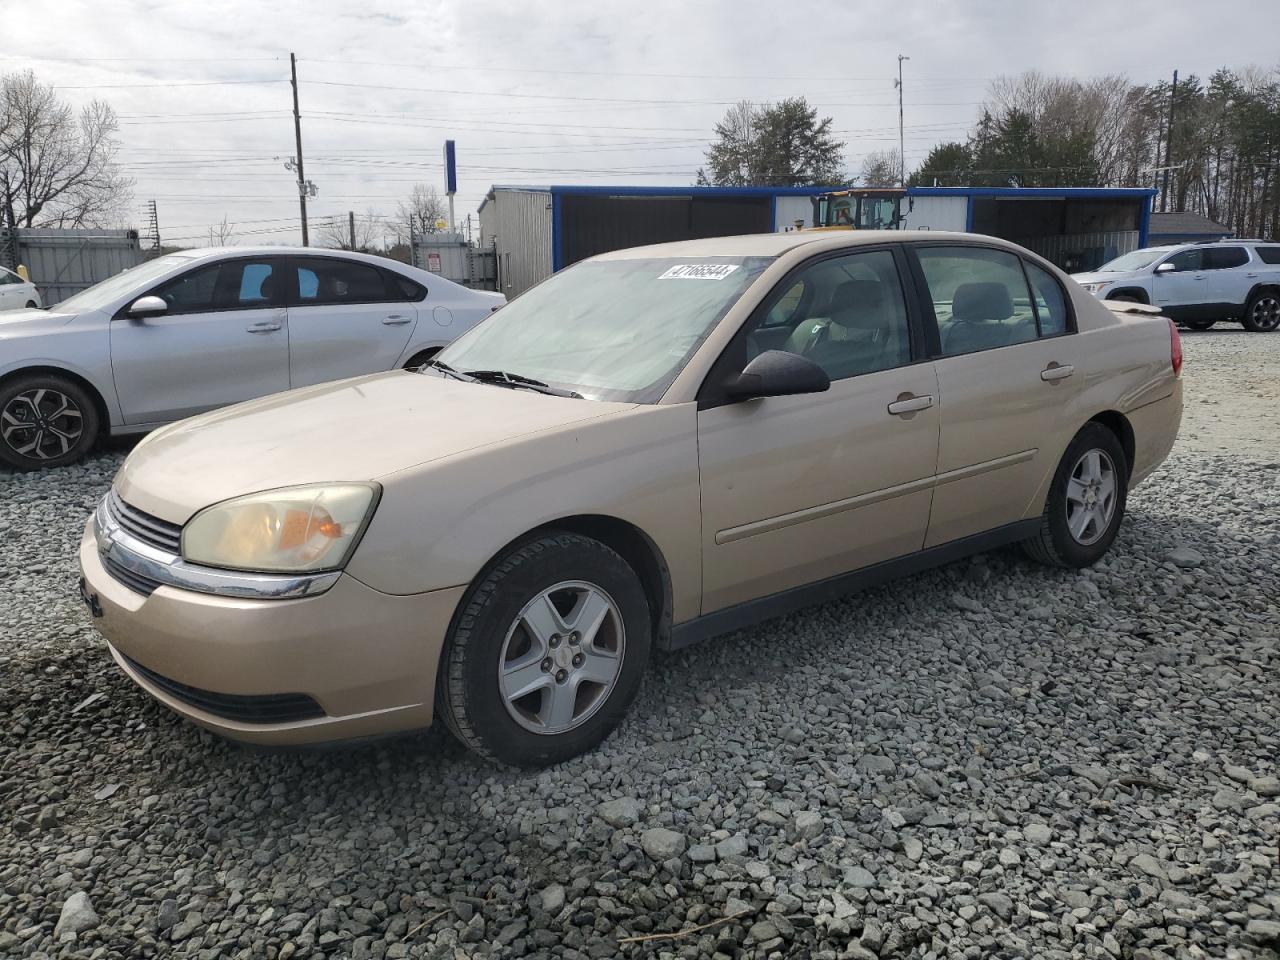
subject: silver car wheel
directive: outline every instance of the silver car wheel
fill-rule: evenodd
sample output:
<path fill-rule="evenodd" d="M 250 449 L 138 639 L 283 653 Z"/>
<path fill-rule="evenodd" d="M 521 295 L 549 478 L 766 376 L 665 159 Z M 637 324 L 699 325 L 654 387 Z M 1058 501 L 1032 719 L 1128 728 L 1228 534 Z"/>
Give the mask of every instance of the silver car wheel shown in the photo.
<path fill-rule="evenodd" d="M 1280 297 L 1273 295 L 1265 295 L 1257 299 L 1251 308 L 1251 318 L 1256 328 L 1262 331 L 1271 331 L 1280 326 Z"/>
<path fill-rule="evenodd" d="M 1085 452 L 1077 462 L 1070 475 L 1066 492 L 1067 527 L 1073 539 L 1084 547 L 1096 542 L 1105 534 L 1115 513 L 1117 502 L 1117 478 L 1115 465 L 1107 453 L 1099 449 L 1093 449 Z"/>
<path fill-rule="evenodd" d="M 83 414 L 75 400 L 54 388 L 35 388 L 13 396 L 0 413 L 0 439 L 17 454 L 36 460 L 54 459 L 68 453 L 81 439 L 83 432 Z"/>
<path fill-rule="evenodd" d="M 626 636 L 620 611 L 613 599 L 599 586 L 582 581 L 564 581 L 542 591 L 523 608 L 507 632 L 499 659 L 498 682 L 507 711 L 523 728 L 541 735 L 563 734 L 583 724 L 606 702 L 621 673 Z"/>

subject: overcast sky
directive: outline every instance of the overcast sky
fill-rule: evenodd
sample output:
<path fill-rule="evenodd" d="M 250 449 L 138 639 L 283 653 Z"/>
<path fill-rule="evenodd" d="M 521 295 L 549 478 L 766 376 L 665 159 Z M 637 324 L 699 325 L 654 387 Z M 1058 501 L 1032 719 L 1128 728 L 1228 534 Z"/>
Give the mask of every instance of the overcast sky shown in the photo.
<path fill-rule="evenodd" d="M 288 52 L 297 53 L 306 173 L 321 189 L 310 210 L 314 219 L 371 209 L 388 216 L 416 181 L 442 186 L 441 146 L 447 136 L 457 140 L 459 166 L 458 219 L 473 212 L 494 183 L 690 184 L 715 121 L 739 98 L 767 101 L 801 94 L 833 119 L 854 175 L 865 153 L 897 146 L 896 55 L 905 53 L 906 153 L 909 168 L 940 140 L 963 138 L 993 76 L 1033 69 L 1082 77 L 1119 72 L 1138 82 L 1249 65 L 1277 67 L 1277 0 L 1200 3 L 1143 0 L 866 2 L 745 0 L 621 3 L 593 0 L 433 0 L 307 0 L 0 0 L 0 70 L 31 68 L 75 104 L 103 98 L 121 115 L 121 159 L 136 183 L 132 210 L 141 226 L 144 201 L 157 199 L 164 240 L 192 245 L 226 214 L 241 242 L 297 242 L 297 195 L 283 162 L 294 153 Z"/>

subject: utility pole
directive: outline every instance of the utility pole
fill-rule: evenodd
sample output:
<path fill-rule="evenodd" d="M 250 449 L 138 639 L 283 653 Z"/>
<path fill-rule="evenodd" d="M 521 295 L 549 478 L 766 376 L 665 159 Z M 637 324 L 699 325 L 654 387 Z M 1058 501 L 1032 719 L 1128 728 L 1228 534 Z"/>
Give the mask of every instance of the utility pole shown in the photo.
<path fill-rule="evenodd" d="M 348 224 L 349 228 L 349 245 L 351 250 L 355 252 L 356 248 L 355 221 L 353 211 L 349 211 L 349 220 Z"/>
<path fill-rule="evenodd" d="M 1178 73 L 1176 69 L 1173 73 L 1165 143 L 1164 174 L 1160 208 L 1162 213 L 1166 211 L 1166 204 L 1170 187 L 1170 171 L 1177 83 L 1178 83 Z"/>
<path fill-rule="evenodd" d="M 296 65 L 296 56 L 292 51 L 290 55 L 291 67 L 291 78 L 296 145 L 296 168 L 299 196 L 302 246 L 309 246 L 309 241 L 306 196 L 307 196 L 307 184 L 304 173 Z"/>
<path fill-rule="evenodd" d="M 898 93 L 899 107 L 900 175 L 900 186 L 905 188 L 905 164 L 904 131 L 903 90 L 903 83 L 902 64 L 904 60 L 909 60 L 909 57 L 899 54 L 897 58 L 898 62 L 898 77 L 895 83 Z"/>

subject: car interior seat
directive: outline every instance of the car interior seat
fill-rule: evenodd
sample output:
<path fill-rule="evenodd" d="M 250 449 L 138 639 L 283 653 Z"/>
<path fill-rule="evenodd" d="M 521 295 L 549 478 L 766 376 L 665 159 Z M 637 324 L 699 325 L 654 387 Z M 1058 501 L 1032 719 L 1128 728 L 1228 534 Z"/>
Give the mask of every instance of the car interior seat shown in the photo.
<path fill-rule="evenodd" d="M 1014 326 L 1003 322 L 1014 315 L 1013 303 L 1006 285 L 998 282 L 972 282 L 959 285 L 953 294 L 951 320 L 944 345 L 945 353 L 958 354 L 1008 345 L 1013 342 L 1016 331 Z"/>

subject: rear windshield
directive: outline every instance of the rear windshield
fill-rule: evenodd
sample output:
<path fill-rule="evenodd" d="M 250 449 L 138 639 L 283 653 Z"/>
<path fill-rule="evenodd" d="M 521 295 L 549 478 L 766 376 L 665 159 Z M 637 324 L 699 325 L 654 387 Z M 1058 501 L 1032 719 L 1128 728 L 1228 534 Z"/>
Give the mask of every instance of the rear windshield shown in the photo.
<path fill-rule="evenodd" d="M 560 272 L 509 303 L 442 352 L 438 359 L 460 371 L 497 370 L 532 378 L 600 400 L 645 403 L 656 402 L 718 322 L 773 259 L 768 257 L 631 258 L 584 262 Z"/>

